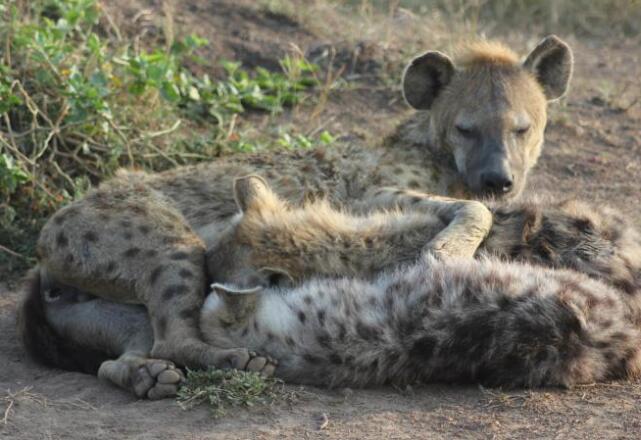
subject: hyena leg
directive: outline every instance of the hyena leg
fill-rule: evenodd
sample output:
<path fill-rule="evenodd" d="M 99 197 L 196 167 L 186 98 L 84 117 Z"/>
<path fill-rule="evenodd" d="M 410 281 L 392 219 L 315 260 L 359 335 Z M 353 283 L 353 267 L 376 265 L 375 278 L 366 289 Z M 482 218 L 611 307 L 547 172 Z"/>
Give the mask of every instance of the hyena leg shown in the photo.
<path fill-rule="evenodd" d="M 55 285 L 44 279 L 41 295 L 46 321 L 57 335 L 67 341 L 71 341 L 77 352 L 74 356 L 81 357 L 85 351 L 91 353 L 99 352 L 104 353 L 104 357 L 119 356 L 116 360 L 106 360 L 100 365 L 97 374 L 100 379 L 132 392 L 138 397 L 156 399 L 176 395 L 179 386 L 185 376 L 170 361 L 148 358 L 153 345 L 153 335 L 146 309 L 138 305 L 121 304 L 90 296 L 70 287 Z"/>
<path fill-rule="evenodd" d="M 99 379 L 129 391 L 141 398 L 157 399 L 176 395 L 179 386 L 184 380 L 184 374 L 172 362 L 162 359 L 155 359 L 148 357 L 154 342 L 150 321 L 146 309 L 142 306 L 117 303 L 80 293 L 75 289 L 59 286 L 42 291 L 46 320 L 60 337 L 73 342 L 78 352 L 77 356 L 82 356 L 82 351 L 105 352 L 105 357 L 118 356 L 116 360 L 106 360 L 100 366 L 97 373 Z"/>
<path fill-rule="evenodd" d="M 198 317 L 205 289 L 204 245 L 182 217 L 163 196 L 138 182 L 123 181 L 100 189 L 91 195 L 64 208 L 54 215 L 42 230 L 38 246 L 41 262 L 55 280 L 108 299 L 146 305 L 153 329 L 154 343 L 151 352 L 152 357 L 167 359 L 192 368 L 204 368 L 210 366 L 246 369 L 252 355 L 245 349 L 218 349 L 203 342 L 198 329 Z"/>
<path fill-rule="evenodd" d="M 448 225 L 428 242 L 425 249 L 438 256 L 446 256 L 473 257 L 477 249 L 486 237 L 491 229 L 493 219 L 490 210 L 482 203 L 478 201 L 455 199 L 427 194 L 410 190 L 401 190 L 393 188 L 382 188 L 372 192 L 364 201 L 360 209 L 372 210 L 377 209 L 392 209 L 397 208 L 408 211 L 423 212 L 427 215 L 434 215 Z"/>

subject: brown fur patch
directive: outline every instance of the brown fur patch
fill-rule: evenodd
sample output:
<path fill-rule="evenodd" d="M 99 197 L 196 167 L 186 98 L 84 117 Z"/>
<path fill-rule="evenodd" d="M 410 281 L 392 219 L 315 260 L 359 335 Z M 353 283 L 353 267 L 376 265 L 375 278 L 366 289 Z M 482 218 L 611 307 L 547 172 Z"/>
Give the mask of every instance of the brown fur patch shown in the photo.
<path fill-rule="evenodd" d="M 501 43 L 495 41 L 479 40 L 465 45 L 458 48 L 454 63 L 463 68 L 468 68 L 481 65 L 508 66 L 516 66 L 519 61 L 519 56 L 509 48 Z"/>

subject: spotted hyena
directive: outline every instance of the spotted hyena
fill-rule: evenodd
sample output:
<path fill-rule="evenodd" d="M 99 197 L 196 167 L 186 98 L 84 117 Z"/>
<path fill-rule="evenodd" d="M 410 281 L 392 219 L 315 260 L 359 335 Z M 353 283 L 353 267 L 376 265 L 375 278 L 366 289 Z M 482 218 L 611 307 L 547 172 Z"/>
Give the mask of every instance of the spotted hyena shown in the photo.
<path fill-rule="evenodd" d="M 434 240 L 456 222 L 443 215 L 448 205 L 436 198 L 433 215 L 419 215 L 403 208 L 361 216 L 338 211 L 323 201 L 296 208 L 279 199 L 259 178 L 241 179 L 235 190 L 242 213 L 207 254 L 226 262 L 213 262 L 219 280 L 201 310 L 200 328 L 206 340 L 225 348 L 239 343 L 279 360 L 274 373 L 288 381 L 327 386 L 359 386 L 398 381 L 472 381 L 505 386 L 565 385 L 638 374 L 639 364 L 639 288 L 641 284 L 641 237 L 617 212 L 603 208 L 596 209 L 575 201 L 559 203 L 522 203 L 493 208 L 494 222 L 478 253 L 481 260 L 462 259 L 477 233 L 454 229 L 465 245 L 440 247 L 442 259 L 433 258 Z M 99 299 L 80 301 L 70 289 L 59 289 L 54 298 L 45 298 L 36 288 L 30 298 L 46 310 L 46 318 L 66 343 L 113 355 L 151 348 L 153 342 L 149 321 L 144 310 Z M 129 390 L 135 382 L 153 398 L 173 394 L 176 389 L 132 368 L 130 357 L 104 363 L 98 375 Z M 408 207 L 422 196 L 409 191 L 404 195 Z M 65 354 L 71 363 L 78 350 L 68 349 Z M 486 216 L 478 211 L 474 216 L 483 224 Z M 272 368 L 257 358 L 257 366 Z M 509 257 L 521 263 L 505 263 Z M 281 287 L 291 281 L 296 287 Z M 461 214 L 455 209 L 453 219 Z"/>
<path fill-rule="evenodd" d="M 85 197 L 58 211 L 43 228 L 38 244 L 39 263 L 49 279 L 112 300 L 146 305 L 155 337 L 151 356 L 170 359 L 188 367 L 225 366 L 244 368 L 255 365 L 252 354 L 242 347 L 224 349 L 203 342 L 197 326 L 207 276 L 203 270 L 206 249 L 219 238 L 237 211 L 230 188 L 235 177 L 255 173 L 269 179 L 279 195 L 296 204 L 309 197 L 327 196 L 332 202 L 362 212 L 397 206 L 399 191 L 408 188 L 417 192 L 469 196 L 494 195 L 507 199 L 521 192 L 527 173 L 539 157 L 545 128 L 547 102 L 564 94 L 573 68 L 570 48 L 556 37 L 547 37 L 521 62 L 512 51 L 496 43 L 473 44 L 454 61 L 439 52 L 430 51 L 411 61 L 403 76 L 403 93 L 408 103 L 418 111 L 377 148 L 349 145 L 305 151 L 269 153 L 228 158 L 204 165 L 185 167 L 154 175 L 123 172 Z M 37 346 L 29 350 L 47 362 Z M 36 342 L 25 334 L 27 348 Z M 425 209 L 422 202 L 413 207 L 418 211 Z"/>

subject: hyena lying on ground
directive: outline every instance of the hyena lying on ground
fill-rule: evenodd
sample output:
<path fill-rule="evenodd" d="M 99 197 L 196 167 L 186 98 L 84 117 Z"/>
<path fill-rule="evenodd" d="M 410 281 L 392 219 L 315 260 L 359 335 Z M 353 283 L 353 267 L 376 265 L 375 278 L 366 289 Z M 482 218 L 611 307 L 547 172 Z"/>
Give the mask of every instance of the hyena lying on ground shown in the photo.
<path fill-rule="evenodd" d="M 275 374 L 286 381 L 326 386 L 363 386 L 390 382 L 437 381 L 476 381 L 490 385 L 517 386 L 570 385 L 638 374 L 641 367 L 638 294 L 641 283 L 641 240 L 637 232 L 613 211 L 588 207 L 575 202 L 545 206 L 527 203 L 495 209 L 492 230 L 480 249 L 481 260 L 444 257 L 441 261 L 424 252 L 426 240 L 439 236 L 447 222 L 437 216 L 417 215 L 402 209 L 360 217 L 338 212 L 323 202 L 293 210 L 275 196 L 259 179 L 241 179 L 236 192 L 243 214 L 218 243 L 213 245 L 210 254 L 226 261 L 213 263 L 223 283 L 216 283 L 201 312 L 200 326 L 205 339 L 221 347 L 245 346 L 278 359 Z M 136 342 L 148 351 L 153 343 L 145 310 L 101 300 L 74 302 L 66 293 L 44 305 L 50 322 L 68 341 L 117 354 L 122 335 L 147 334 Z M 125 364 L 119 360 L 108 363 L 117 377 L 102 376 L 125 388 L 132 388 Z M 275 273 L 302 283 L 296 288 L 263 287 Z M 127 314 L 125 319 L 116 319 L 116 331 L 106 319 L 115 309 Z M 319 273 L 344 277 L 306 279 Z M 500 257 L 514 258 L 523 264 L 500 261 Z M 396 270 L 384 271 L 400 263 L 407 263 Z M 103 337 L 96 345 L 94 333 Z"/>
<path fill-rule="evenodd" d="M 245 348 L 222 349 L 202 342 L 197 325 L 205 287 L 204 255 L 209 243 L 216 241 L 237 210 L 230 190 L 234 177 L 255 173 L 270 179 L 278 193 L 294 203 L 311 196 L 326 195 L 332 202 L 364 213 L 401 204 L 402 189 L 465 196 L 493 194 L 507 199 L 521 192 L 528 172 L 538 159 L 543 140 L 547 102 L 564 94 L 572 72 L 572 56 L 569 47 L 555 36 L 544 39 L 521 63 L 514 53 L 498 44 L 484 43 L 471 46 L 454 61 L 439 52 L 428 52 L 414 59 L 403 73 L 403 94 L 410 105 L 419 110 L 378 148 L 348 145 L 325 149 L 238 156 L 199 166 L 181 168 L 151 176 L 140 173 L 123 173 L 83 198 L 58 211 L 43 228 L 38 244 L 39 263 L 50 280 L 111 300 L 146 305 L 155 337 L 151 355 L 192 367 L 209 366 L 247 368 L 264 367 L 264 359 L 255 360 Z M 55 354 L 38 343 L 44 339 L 27 331 L 21 334 L 27 346 L 44 363 L 55 364 Z M 430 203 L 421 201 L 411 207 L 418 212 L 431 209 Z"/>

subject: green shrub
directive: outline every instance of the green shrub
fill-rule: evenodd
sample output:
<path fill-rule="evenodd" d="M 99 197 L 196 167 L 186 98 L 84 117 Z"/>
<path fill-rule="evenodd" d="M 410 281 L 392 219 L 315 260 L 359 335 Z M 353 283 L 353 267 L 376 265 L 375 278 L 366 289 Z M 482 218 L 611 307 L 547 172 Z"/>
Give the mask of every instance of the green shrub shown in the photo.
<path fill-rule="evenodd" d="M 112 174 L 120 165 L 158 171 L 176 165 L 209 159 L 226 151 L 253 151 L 262 146 L 279 146 L 278 139 L 260 144 L 240 133 L 229 134 L 229 126 L 235 124 L 238 116 L 248 110 L 277 113 L 300 102 L 306 92 L 316 85 L 316 66 L 301 58 L 287 57 L 282 60 L 282 73 L 261 69 L 249 73 L 238 63 L 220 60 L 227 77 L 216 81 L 207 76 L 195 77 L 185 66 L 188 61 L 198 60 L 197 51 L 209 42 L 193 34 L 158 48 L 136 50 L 130 41 L 107 38 L 101 23 L 100 7 L 96 0 L 9 0 L 1 5 L 0 39 L 7 42 L 0 47 L 0 239 L 5 248 L 21 249 L 28 255 L 33 255 L 24 235 L 33 237 L 42 220 L 62 204 L 86 191 L 91 185 Z M 316 140 L 294 143 L 286 147 L 307 146 Z"/>

